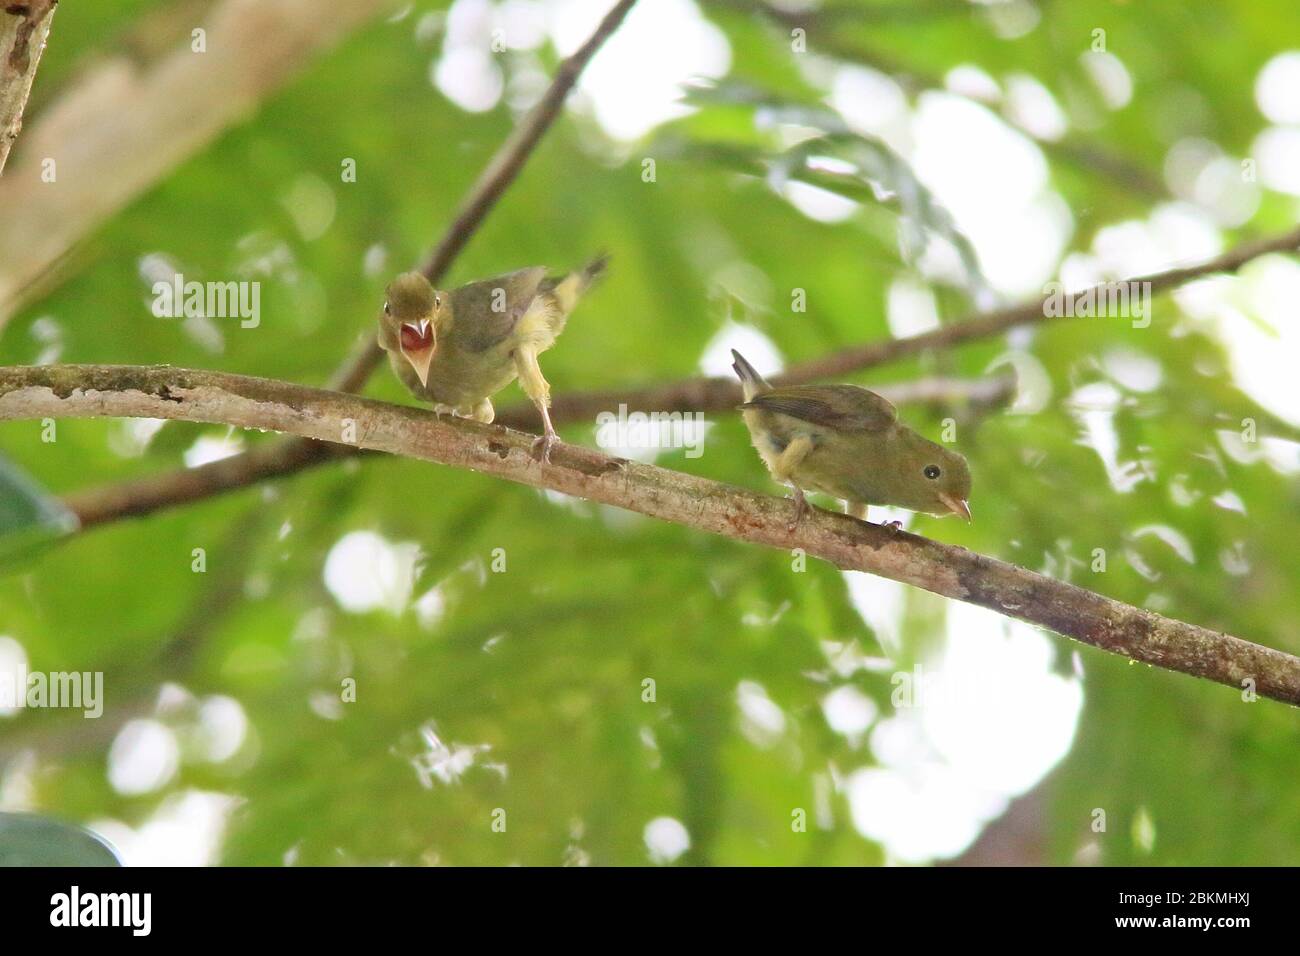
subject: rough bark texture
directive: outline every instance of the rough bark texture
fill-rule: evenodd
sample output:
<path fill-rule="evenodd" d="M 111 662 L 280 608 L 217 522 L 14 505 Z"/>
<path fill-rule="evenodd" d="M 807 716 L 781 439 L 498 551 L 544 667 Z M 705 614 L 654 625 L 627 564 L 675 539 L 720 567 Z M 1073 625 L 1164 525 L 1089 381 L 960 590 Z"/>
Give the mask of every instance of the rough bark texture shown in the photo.
<path fill-rule="evenodd" d="M 186 468 L 90 488 L 70 494 L 63 502 L 77 517 L 83 530 L 119 519 L 144 516 L 161 509 L 193 502 L 359 453 L 360 449 L 293 438 L 258 446 L 238 454 L 194 468 Z M 584 421 L 592 423 L 601 411 L 616 411 L 621 401 L 631 410 L 730 411 L 740 399 L 734 388 L 724 380 L 706 380 L 714 383 L 698 402 L 669 408 L 653 404 L 655 391 L 616 393 L 587 392 L 556 396 L 550 415 L 556 424 Z M 1009 376 L 972 380 L 935 378 L 882 386 L 877 391 L 897 404 L 928 404 L 943 408 L 985 409 L 1006 403 L 1015 392 L 1015 380 Z M 500 410 L 495 422 L 513 429 L 540 430 L 540 417 L 534 405 L 526 401 Z"/>
<path fill-rule="evenodd" d="M 531 456 L 533 436 L 349 395 L 256 378 L 167 367 L 71 366 L 0 368 L 0 420 L 103 416 L 169 418 L 272 430 L 469 469 L 530 486 L 551 489 L 708 532 L 781 549 L 800 548 L 841 568 L 873 573 L 1036 624 L 1116 654 L 1236 687 L 1253 686 L 1258 695 L 1300 705 L 1300 658 L 1134 607 L 986 556 L 818 509 L 792 530 L 793 505 L 788 501 L 683 473 L 611 457 L 585 447 L 561 445 L 546 465 Z"/>

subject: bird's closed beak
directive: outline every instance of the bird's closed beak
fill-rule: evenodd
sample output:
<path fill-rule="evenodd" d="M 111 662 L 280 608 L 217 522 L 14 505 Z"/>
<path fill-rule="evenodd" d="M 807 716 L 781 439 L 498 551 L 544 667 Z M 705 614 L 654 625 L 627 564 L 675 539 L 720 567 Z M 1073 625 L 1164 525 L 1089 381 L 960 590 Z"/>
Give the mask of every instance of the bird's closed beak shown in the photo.
<path fill-rule="evenodd" d="M 400 346 L 403 355 L 415 371 L 423 387 L 427 386 L 428 373 L 435 349 L 435 338 L 432 325 L 428 319 L 422 319 L 417 323 L 403 323 L 400 332 Z"/>
<path fill-rule="evenodd" d="M 964 500 L 951 495 L 941 493 L 938 497 L 940 500 L 951 512 L 960 516 L 968 522 L 972 520 L 970 508 L 968 502 Z"/>

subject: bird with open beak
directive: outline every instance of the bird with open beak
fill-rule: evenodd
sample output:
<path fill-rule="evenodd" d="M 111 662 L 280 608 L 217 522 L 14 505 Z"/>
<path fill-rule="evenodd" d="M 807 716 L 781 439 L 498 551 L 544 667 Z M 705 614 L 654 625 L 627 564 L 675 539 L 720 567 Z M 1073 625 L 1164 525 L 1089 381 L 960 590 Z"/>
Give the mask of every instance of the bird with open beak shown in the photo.
<path fill-rule="evenodd" d="M 755 447 L 775 480 L 793 487 L 796 503 L 796 523 L 809 509 L 803 491 L 818 491 L 843 500 L 846 513 L 866 521 L 868 505 L 889 505 L 936 515 L 956 514 L 970 522 L 971 475 L 965 457 L 928 440 L 898 420 L 896 408 L 884 398 L 864 388 L 846 384 L 773 387 L 734 349 L 734 368 L 742 384 L 744 404 L 739 406 Z"/>
<path fill-rule="evenodd" d="M 433 403 L 437 409 L 490 424 L 496 415 L 490 398 L 516 379 L 539 410 L 544 430 L 535 447 L 545 462 L 557 437 L 549 416 L 550 388 L 539 368 L 538 356 L 553 345 L 578 299 L 604 270 L 608 258 L 600 256 L 579 271 L 548 277 L 546 267 L 530 267 L 479 281 L 448 291 L 439 291 L 419 272 L 402 273 L 389 284 L 379 324 L 378 343 L 387 353 L 395 374 L 417 398 Z"/>

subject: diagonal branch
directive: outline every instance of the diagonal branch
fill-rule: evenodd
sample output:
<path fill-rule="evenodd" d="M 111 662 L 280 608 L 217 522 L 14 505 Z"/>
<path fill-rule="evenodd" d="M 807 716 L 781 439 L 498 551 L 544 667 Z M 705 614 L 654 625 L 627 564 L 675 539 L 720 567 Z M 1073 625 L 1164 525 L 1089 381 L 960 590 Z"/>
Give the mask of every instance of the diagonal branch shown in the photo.
<path fill-rule="evenodd" d="M 57 0 L 24 0 L 7 4 L 0 11 L 0 174 L 4 170 L 10 150 L 22 127 L 22 118 L 49 31 Z"/>
<path fill-rule="evenodd" d="M 1053 315 L 1045 308 L 1045 299 L 1036 299 L 1019 305 L 973 315 L 925 333 L 906 337 L 881 340 L 829 353 L 822 357 L 794 364 L 771 380 L 781 384 L 800 384 L 818 380 L 839 378 L 927 351 L 937 351 L 1027 325 L 1045 322 L 1066 315 L 1082 314 L 1081 302 L 1104 300 L 1102 295 L 1115 287 L 1150 283 L 1149 292 L 1153 296 L 1210 275 L 1235 272 L 1248 262 L 1267 254 L 1300 250 L 1300 227 L 1284 234 L 1244 244 L 1204 262 L 1082 290 L 1065 297 L 1071 303 Z M 620 402 L 645 410 L 719 410 L 733 408 L 741 399 L 739 385 L 733 380 L 697 376 L 639 391 L 589 391 L 556 396 L 553 415 L 569 420 L 592 419 L 599 411 L 616 408 Z M 531 425 L 536 419 L 521 416 L 505 423 Z"/>
<path fill-rule="evenodd" d="M 442 419 L 428 411 L 264 379 L 167 367 L 69 366 L 0 368 L 0 420 L 81 417 L 157 417 L 282 431 L 321 441 L 352 439 L 355 446 L 481 472 L 524 485 L 562 492 L 708 532 L 780 549 L 800 548 L 841 568 L 873 573 L 1035 624 L 1116 654 L 1300 705 L 1300 657 L 1156 614 L 998 560 L 899 531 L 816 509 L 793 531 L 789 501 L 690 475 L 612 457 L 584 447 L 563 445 L 546 465 L 531 457 L 532 435 L 460 420 Z"/>
<path fill-rule="evenodd" d="M 916 353 L 946 348 L 971 340 L 988 337 L 1019 326 L 1042 323 L 1057 318 L 1049 313 L 1042 298 L 1017 306 L 976 315 L 920 335 L 872 343 L 792 366 L 786 373 L 800 380 L 837 376 L 852 371 L 884 364 Z M 1082 314 L 1079 304 L 1091 300 L 1096 301 L 1118 286 L 1132 287 L 1149 282 L 1149 293 L 1153 296 L 1213 274 L 1234 273 L 1250 261 L 1270 253 L 1293 253 L 1300 249 L 1300 227 L 1288 232 L 1261 240 L 1244 243 L 1218 256 L 1203 262 L 1081 290 L 1068 296 L 1070 303 L 1064 315 Z"/>
<path fill-rule="evenodd" d="M 199 500 L 265 480 L 288 475 L 338 456 L 338 449 L 296 438 L 257 447 L 220 461 L 74 493 L 66 502 L 84 528 L 126 517 L 142 516 L 163 508 Z M 844 376 L 929 350 L 942 349 L 1050 318 L 1041 299 L 975 316 L 920 335 L 868 343 L 790 366 L 777 380 L 787 385 Z M 695 377 L 637 390 L 585 391 L 556 395 L 551 413 L 555 422 L 592 421 L 599 412 L 617 409 L 621 403 L 640 411 L 728 411 L 740 401 L 739 387 L 730 379 Z M 1300 248 L 1299 229 L 1267 239 L 1242 245 L 1208 261 L 1128 281 L 1150 281 L 1152 295 L 1215 273 L 1233 272 L 1256 257 L 1275 252 L 1290 252 Z M 530 405 L 504 408 L 496 420 L 512 428 L 535 428 L 539 423 L 535 409 Z M 368 340 L 356 359 L 345 367 L 336 383 L 351 384 L 349 370 L 363 371 L 360 364 L 373 346 Z M 1107 285 L 1074 294 L 1075 304 L 1088 294 L 1107 291 Z M 966 394 L 976 405 L 980 403 L 974 386 Z M 998 396 L 991 393 L 984 404 L 997 404 Z"/>
<path fill-rule="evenodd" d="M 638 411 L 720 413 L 733 411 L 743 399 L 738 381 L 733 378 L 699 377 L 638 389 L 573 391 L 554 396 L 551 408 L 552 422 L 576 423 L 581 422 L 593 423 L 602 412 L 614 412 L 622 405 Z M 996 408 L 1009 402 L 1014 396 L 1017 382 L 1012 375 L 997 375 L 978 379 L 956 379 L 939 377 L 871 386 L 873 390 L 897 405 L 927 405 L 935 408 L 966 407 L 977 410 Z M 540 415 L 532 403 L 520 403 L 501 410 L 494 421 L 508 427 L 534 431 L 541 427 Z M 788 371 L 771 379 L 794 385 L 811 381 L 817 376 L 797 376 Z"/>
<path fill-rule="evenodd" d="M 302 470 L 360 453 L 359 448 L 294 439 L 289 443 L 276 442 L 261 444 L 245 452 L 206 464 L 85 489 L 66 497 L 64 504 L 77 516 L 81 530 L 124 518 L 144 516 L 164 508 L 188 504 L 274 478 L 286 477 Z M 928 404 L 939 408 L 962 407 L 975 411 L 1000 406 L 1011 399 L 1016 385 L 1014 377 L 1003 375 L 976 380 L 924 379 L 875 389 L 896 404 Z M 633 410 L 645 410 L 647 406 L 638 403 L 637 393 L 620 393 L 610 405 L 605 393 L 590 392 L 557 396 L 551 412 L 553 423 L 593 421 L 601 411 L 615 411 L 621 402 Z M 732 409 L 740 399 L 729 382 L 721 379 L 702 379 L 708 390 L 697 397 L 685 392 L 681 407 L 657 409 L 663 411 L 719 411 Z M 501 410 L 495 423 L 517 429 L 538 429 L 542 423 L 533 403 L 519 403 Z"/>

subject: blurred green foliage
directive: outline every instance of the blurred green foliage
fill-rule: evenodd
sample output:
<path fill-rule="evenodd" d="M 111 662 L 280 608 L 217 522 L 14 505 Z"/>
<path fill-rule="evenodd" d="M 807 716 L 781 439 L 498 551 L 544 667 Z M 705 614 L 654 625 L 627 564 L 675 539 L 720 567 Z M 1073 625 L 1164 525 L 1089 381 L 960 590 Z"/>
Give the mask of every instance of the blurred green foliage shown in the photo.
<path fill-rule="evenodd" d="M 834 569 L 818 563 L 792 574 L 791 557 L 416 462 L 371 457 L 75 536 L 0 582 L 0 633 L 20 641 L 34 670 L 104 670 L 108 705 L 98 727 L 50 710 L 0 719 L 0 755 L 12 775 L 22 752 L 35 753 L 34 807 L 66 818 L 142 823 L 169 794 L 194 787 L 240 797 L 218 859 L 224 863 L 645 863 L 644 826 L 658 816 L 680 819 L 692 842 L 681 862 L 723 864 L 876 864 L 885 853 L 855 830 L 842 794 L 829 797 L 830 826 L 792 832 L 791 809 L 815 806 L 816 780 L 873 764 L 871 749 L 830 730 L 819 702 L 845 682 L 891 712 L 888 674 L 828 667 L 824 642 L 855 644 L 868 657 L 884 654 Z M 172 363 L 321 384 L 370 322 L 387 278 L 429 250 L 513 122 L 508 108 L 466 114 L 429 85 L 438 40 L 414 40 L 412 22 L 435 5 L 419 2 L 410 17 L 364 29 L 92 236 L 63 283 L 3 329 L 0 364 L 32 363 L 40 350 L 35 323 L 55 321 L 65 362 Z M 1300 496 L 1293 478 L 1218 454 L 1215 433 L 1248 416 L 1272 420 L 1231 384 L 1220 345 L 1200 332 L 1174 337 L 1176 306 L 1163 298 L 1150 330 L 1097 320 L 1044 325 L 1026 345 L 1055 385 L 1052 402 L 1034 415 L 994 413 L 963 428 L 961 444 L 976 477 L 973 526 L 918 518 L 915 530 L 1034 568 L 1063 553 L 1111 555 L 1105 574 L 1075 568 L 1075 583 L 1197 623 L 1300 654 Z M 607 248 L 614 265 L 542 364 L 555 389 L 633 387 L 696 373 L 702 350 L 729 317 L 756 325 L 791 362 L 887 335 L 886 288 L 915 269 L 898 254 L 896 210 L 874 206 L 838 224 L 806 219 L 760 177 L 688 153 L 660 158 L 654 184 L 641 181 L 642 148 L 610 145 L 588 115 L 570 113 L 554 128 L 453 268 L 457 281 L 537 262 L 563 268 Z M 1085 707 L 1071 752 L 1044 785 L 1043 861 L 1068 863 L 1091 841 L 1106 864 L 1292 864 L 1300 839 L 1295 711 L 1083 648 Z M 836 34 L 927 76 L 970 62 L 996 78 L 1027 72 L 1069 105 L 1086 89 L 1078 55 L 1101 26 L 1133 76 L 1133 101 L 1089 129 L 1085 140 L 1159 176 L 1170 143 L 1195 133 L 1240 156 L 1265 123 L 1252 103 L 1252 78 L 1273 53 L 1300 46 L 1300 21 L 1287 1 L 1092 3 L 1041 2 L 1038 28 L 1008 41 L 973 14 L 835 20 Z M 251 729 L 238 755 L 213 763 L 183 746 L 181 768 L 162 791 L 123 796 L 104 774 L 114 730 L 171 684 L 240 701 Z M 4 454 L 56 494 L 174 467 L 195 438 L 227 431 L 169 422 L 139 454 L 123 455 L 120 422 L 61 421 L 55 443 L 41 442 L 39 422 L 0 424 Z M 414 596 L 437 588 L 438 613 L 343 610 L 322 581 L 326 556 L 341 536 L 364 529 L 421 549 Z M 254 275 L 264 282 L 260 328 L 218 322 L 222 349 L 205 348 L 176 321 L 152 318 L 139 262 L 160 253 L 198 280 Z M 1115 345 L 1160 363 L 1159 389 L 1125 393 L 1114 423 L 1127 458 L 1140 449 L 1157 479 L 1117 493 L 1064 401 L 1071 389 L 1105 378 L 1097 360 Z M 732 75 L 775 96 L 815 103 L 821 94 L 793 64 L 784 31 L 728 6 L 704 8 L 732 43 Z M 1071 249 L 1085 249 L 1100 226 L 1147 212 L 1154 200 L 1099 170 L 1049 157 L 1052 181 L 1076 217 Z M 40 78 L 45 103 L 76 60 L 130 25 L 148 3 L 61 9 Z M 660 464 L 773 491 L 735 417 L 720 414 L 701 459 L 667 452 Z M 651 140 L 771 147 L 746 108 L 714 104 L 656 131 Z M 863 385 L 939 372 L 978 377 L 1007 345 L 993 339 L 860 376 Z M 779 740 L 757 743 L 741 730 L 737 687 L 757 683 L 786 717 Z M 737 260 L 757 266 L 774 292 L 742 310 L 710 278 Z M 423 727 L 449 748 L 482 747 L 458 781 L 420 780 L 431 746 Z M 902 637 L 911 654 L 937 641 L 943 620 L 929 596 L 911 596 Z M 291 211 L 303 188 L 332 195 L 334 217 L 320 238 L 302 239 Z M 1267 191 L 1255 217 L 1228 240 L 1287 224 L 1295 201 Z M 1133 531 L 1151 523 L 1175 527 L 1191 544 L 1194 562 Z M 1158 827 L 1149 853 L 1128 837 L 1141 807 Z M 959 290 L 940 296 L 945 320 L 959 317 L 971 303 Z M 408 400 L 384 369 L 367 394 Z M 1251 570 L 1228 575 L 1218 556 L 1242 548 Z M 808 289 L 809 312 L 792 316 L 787 291 Z M 1243 512 L 1211 504 L 1226 487 L 1241 497 Z M 1197 501 L 1180 506 L 1169 492 L 1175 474 Z M 193 716 L 186 705 L 158 717 L 180 728 Z M 1091 833 L 1092 808 L 1106 808 L 1109 832 Z M 940 417 L 906 411 L 916 426 L 933 433 Z M 355 679 L 356 702 L 337 704 L 343 679 Z M 567 426 L 566 440 L 591 443 L 592 428 Z M 356 183 L 339 182 L 343 159 L 356 159 Z M 365 270 L 366 251 L 386 250 L 383 268 Z M 1151 581 L 1123 556 L 1134 552 L 1160 579 Z M 508 812 L 506 835 L 491 828 L 497 807 Z M 490 571 L 495 548 L 505 549 L 506 573 Z M 206 551 L 206 572 L 193 573 L 194 548 Z"/>

